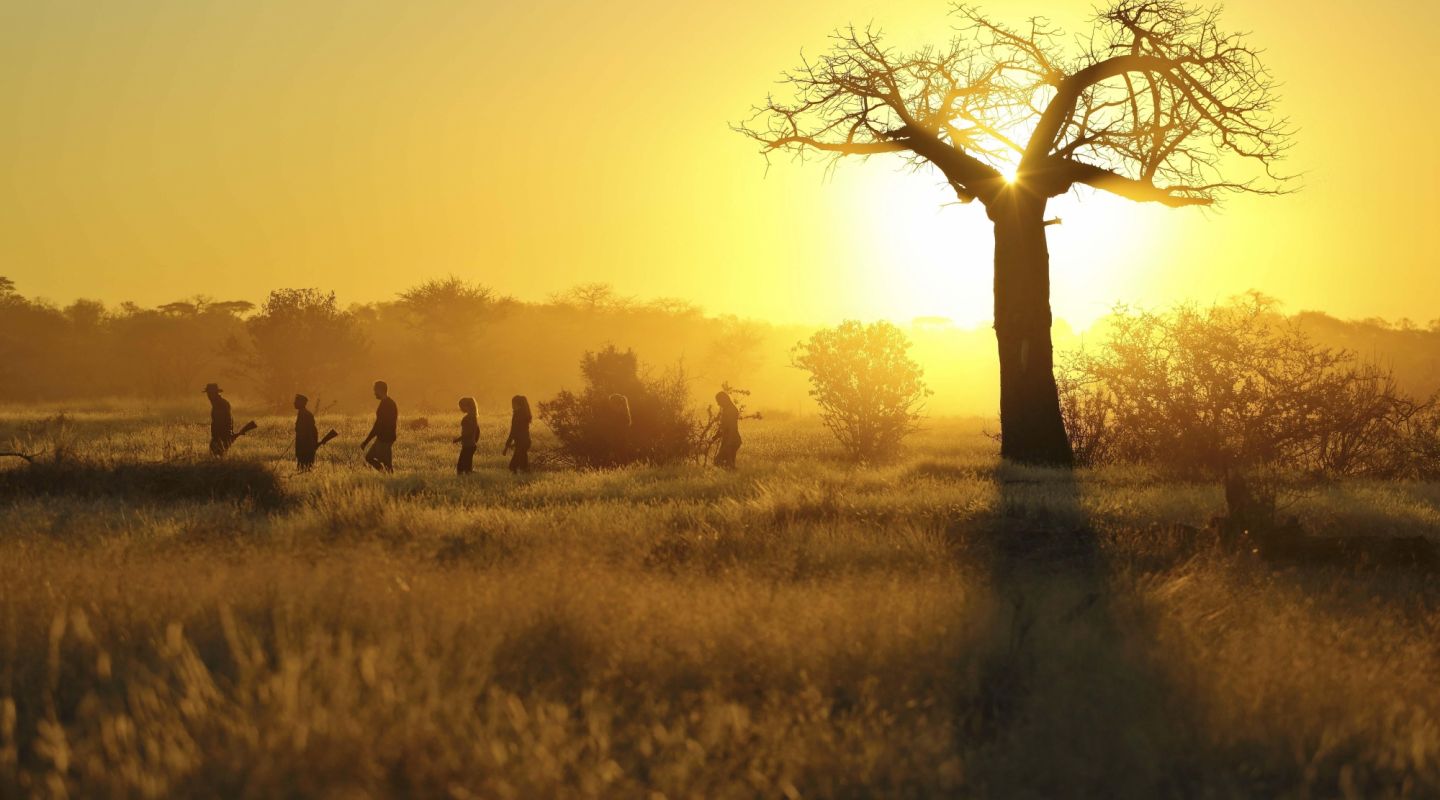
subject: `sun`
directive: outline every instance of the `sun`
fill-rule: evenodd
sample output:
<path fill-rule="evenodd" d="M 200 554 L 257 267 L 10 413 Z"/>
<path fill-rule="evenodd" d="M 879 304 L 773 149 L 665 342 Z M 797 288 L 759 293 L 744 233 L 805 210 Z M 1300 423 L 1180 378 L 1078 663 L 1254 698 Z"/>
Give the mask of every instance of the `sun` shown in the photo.
<path fill-rule="evenodd" d="M 835 238 L 836 260 L 849 263 L 846 279 L 836 286 L 836 302 L 858 316 L 907 322 L 917 317 L 946 317 L 962 328 L 989 325 L 993 315 L 993 225 L 977 202 L 963 206 L 944 182 L 875 161 L 838 173 L 834 180 L 845 196 L 845 220 Z M 1045 228 L 1051 260 L 1052 310 L 1056 318 L 1077 329 L 1086 328 L 1120 301 L 1132 301 L 1171 289 L 1176 278 L 1155 267 L 1152 243 L 1175 225 L 1166 208 L 1145 206 L 1109 196 L 1074 193 L 1051 199 L 1045 214 L 1058 222 Z M 1013 183 L 1014 171 L 997 167 Z"/>
<path fill-rule="evenodd" d="M 849 171 L 842 179 L 848 184 L 847 217 L 842 247 L 852 250 L 856 269 L 845 286 L 862 316 L 890 319 L 903 324 L 919 317 L 944 317 L 965 328 L 988 325 L 993 313 L 993 279 L 991 269 L 993 229 L 979 205 L 960 205 L 953 191 L 939 179 L 931 180 L 877 161 Z"/>

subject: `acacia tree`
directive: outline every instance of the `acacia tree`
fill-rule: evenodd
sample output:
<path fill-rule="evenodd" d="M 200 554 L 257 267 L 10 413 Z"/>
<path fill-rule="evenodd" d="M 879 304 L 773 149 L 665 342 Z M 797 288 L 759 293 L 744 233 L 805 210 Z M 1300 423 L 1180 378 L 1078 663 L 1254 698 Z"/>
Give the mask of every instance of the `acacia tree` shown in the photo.
<path fill-rule="evenodd" d="M 340 308 L 335 293 L 312 288 L 272 290 L 257 314 L 246 320 L 253 355 L 250 360 L 258 379 L 259 387 L 268 399 L 282 402 L 298 391 L 335 391 L 341 378 L 367 349 L 367 343 L 357 329 L 353 314 Z"/>
<path fill-rule="evenodd" d="M 1172 207 L 1210 205 L 1227 192 L 1280 193 L 1289 185 L 1273 168 L 1288 147 L 1289 125 L 1274 114 L 1275 82 L 1243 35 L 1222 32 L 1217 23 L 1218 10 L 1191 7 L 1181 0 L 1121 0 L 1096 16 L 1094 31 L 1071 52 L 1063 46 L 1061 31 L 1037 17 L 1022 29 L 996 24 L 963 5 L 954 11 L 962 23 L 949 45 L 900 54 L 882 44 L 879 33 L 851 28 L 836 34 L 832 51 L 783 76 L 794 99 L 769 98 L 739 130 L 763 144 L 763 152 L 788 151 L 802 159 L 816 153 L 835 157 L 898 154 L 916 168 L 927 164 L 937 169 L 962 203 L 980 202 L 994 226 L 994 323 L 1000 360 L 1002 456 L 1016 461 L 1068 465 L 1074 461 L 1063 425 L 1053 373 L 1048 253 L 1045 212 L 1049 200 L 1082 186 Z"/>

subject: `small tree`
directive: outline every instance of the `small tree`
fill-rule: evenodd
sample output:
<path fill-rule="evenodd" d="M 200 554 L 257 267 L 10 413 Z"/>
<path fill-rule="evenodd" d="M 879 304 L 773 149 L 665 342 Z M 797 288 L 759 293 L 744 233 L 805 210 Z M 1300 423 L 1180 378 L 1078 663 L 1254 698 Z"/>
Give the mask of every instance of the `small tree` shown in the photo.
<path fill-rule="evenodd" d="M 267 398 L 278 402 L 303 389 L 312 392 L 330 388 L 367 347 L 351 315 L 340 309 L 334 293 L 307 288 L 272 290 L 258 314 L 246 321 L 254 353 L 253 362 L 262 390 Z"/>
<path fill-rule="evenodd" d="M 487 319 L 504 300 L 491 288 L 452 276 L 443 279 L 431 279 L 401 293 L 398 304 L 407 316 L 406 322 L 429 338 L 439 341 L 458 340 L 462 342 L 469 340 Z"/>
<path fill-rule="evenodd" d="M 620 295 L 611 284 L 600 282 L 588 282 L 575 285 L 567 291 L 550 295 L 551 302 L 558 305 L 567 305 L 593 312 L 608 311 L 622 311 L 632 308 L 635 304 L 635 298 Z"/>
<path fill-rule="evenodd" d="M 620 351 L 612 345 L 598 352 L 585 352 L 580 365 L 585 387 L 582 392 L 561 391 L 555 398 L 539 403 L 539 415 L 557 436 L 564 460 L 581 467 L 613 467 L 635 462 L 676 463 L 704 450 L 703 425 L 688 404 L 688 385 L 683 369 L 657 379 L 643 375 L 641 363 L 633 350 Z M 616 395 L 625 397 L 624 405 L 617 405 Z"/>
<path fill-rule="evenodd" d="M 706 361 L 724 382 L 753 374 L 761 362 L 766 330 L 760 323 L 731 316 L 719 320 L 719 329 L 709 345 Z"/>
<path fill-rule="evenodd" d="M 911 344 L 901 330 L 887 321 L 866 325 L 849 320 L 837 327 L 819 331 L 792 349 L 792 365 L 810 373 L 811 395 L 821 407 L 821 419 L 855 460 L 869 461 L 891 456 L 905 436 L 915 429 L 924 398 L 931 393 L 922 380 L 923 371 L 907 352 Z"/>
<path fill-rule="evenodd" d="M 451 397 L 469 394 L 476 376 L 486 374 L 493 365 L 493 344 L 486 335 L 487 329 L 500 317 L 510 301 L 487 286 L 451 277 L 426 281 L 399 294 L 398 301 L 389 307 L 404 328 L 382 342 L 383 353 L 396 363 L 388 372 L 396 380 L 416 388 L 425 387 L 421 396 L 412 400 L 430 401 L 434 393 Z"/>

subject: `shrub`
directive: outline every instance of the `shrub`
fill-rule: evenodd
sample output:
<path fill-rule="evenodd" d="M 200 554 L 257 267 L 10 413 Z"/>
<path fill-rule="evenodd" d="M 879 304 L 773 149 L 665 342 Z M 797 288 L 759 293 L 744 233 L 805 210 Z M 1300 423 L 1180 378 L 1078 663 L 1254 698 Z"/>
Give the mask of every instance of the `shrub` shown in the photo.
<path fill-rule="evenodd" d="M 878 322 L 867 325 L 848 320 L 837 327 L 816 332 L 809 339 L 794 346 L 791 365 L 809 372 L 810 394 L 820 406 L 822 420 L 851 457 L 862 462 L 893 456 L 905 436 L 916 429 L 924 398 L 930 394 L 922 379 L 923 371 L 907 352 L 911 345 L 904 333 L 890 322 Z"/>
<path fill-rule="evenodd" d="M 585 388 L 578 394 L 566 390 L 539 405 L 539 416 L 557 436 L 563 460 L 578 467 L 610 467 L 636 462 L 661 464 L 678 462 L 704 451 L 703 424 L 688 406 L 688 383 L 682 369 L 656 379 L 642 374 L 641 364 L 635 352 L 608 346 L 601 351 L 584 353 L 580 366 Z"/>
<path fill-rule="evenodd" d="M 1263 466 L 1303 469 L 1338 475 L 1368 474 L 1391 476 L 1424 472 L 1427 449 L 1434 443 L 1434 402 L 1418 402 L 1399 391 L 1390 373 L 1345 351 L 1322 347 L 1273 311 L 1274 301 L 1254 294 L 1227 304 L 1204 308 L 1186 305 L 1165 313 L 1118 311 L 1109 321 L 1109 334 L 1099 348 L 1069 354 L 1057 371 L 1065 423 L 1078 461 L 1083 465 L 1119 461 L 1150 463 L 1187 473 L 1216 475 Z"/>

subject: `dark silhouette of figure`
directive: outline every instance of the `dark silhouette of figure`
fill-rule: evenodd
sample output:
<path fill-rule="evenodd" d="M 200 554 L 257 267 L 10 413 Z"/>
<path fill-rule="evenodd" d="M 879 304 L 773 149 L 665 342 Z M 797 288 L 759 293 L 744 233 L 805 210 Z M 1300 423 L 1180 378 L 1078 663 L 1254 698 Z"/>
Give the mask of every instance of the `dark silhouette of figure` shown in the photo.
<path fill-rule="evenodd" d="M 533 420 L 528 400 L 524 395 L 517 395 L 512 398 L 512 419 L 509 434 L 502 452 L 502 456 L 513 447 L 514 453 L 509 463 L 509 468 L 512 473 L 529 472 L 528 452 L 531 445 L 529 426 Z"/>
<path fill-rule="evenodd" d="M 740 411 L 727 392 L 721 391 L 714 396 L 720 408 L 719 424 L 715 439 L 720 445 L 714 460 L 715 466 L 734 470 L 736 464 L 736 455 L 742 442 L 738 429 Z"/>
<path fill-rule="evenodd" d="M 477 447 L 479 432 L 476 401 L 471 397 L 464 397 L 459 400 L 458 406 L 464 413 L 460 426 L 460 435 L 452 441 L 460 444 L 461 448 L 456 468 L 457 474 L 462 475 L 473 473 L 473 457 Z"/>
<path fill-rule="evenodd" d="M 393 473 L 393 445 L 397 438 L 398 408 L 395 402 L 388 394 L 388 384 L 384 381 L 375 381 L 374 386 L 374 395 L 379 401 L 376 412 L 375 421 L 370 431 L 360 445 L 362 451 L 368 447 L 365 457 L 365 462 L 377 471 Z M 370 446 L 372 439 L 375 445 Z"/>
<path fill-rule="evenodd" d="M 224 457 L 234 440 L 233 423 L 230 403 L 221 396 L 223 390 L 215 383 L 208 383 L 203 390 L 211 405 L 211 429 L 210 452 L 217 457 Z"/>
<path fill-rule="evenodd" d="M 604 419 L 604 438 L 608 451 L 606 461 L 608 465 L 617 465 L 626 463 L 630 456 L 630 436 L 633 420 L 628 399 L 624 394 L 615 393 L 609 396 Z"/>
<path fill-rule="evenodd" d="M 308 397 L 296 393 L 293 405 L 297 412 L 295 424 L 295 451 L 297 467 L 300 471 L 307 471 L 313 467 L 319 445 L 319 436 L 315 418 L 312 412 L 308 410 Z"/>

